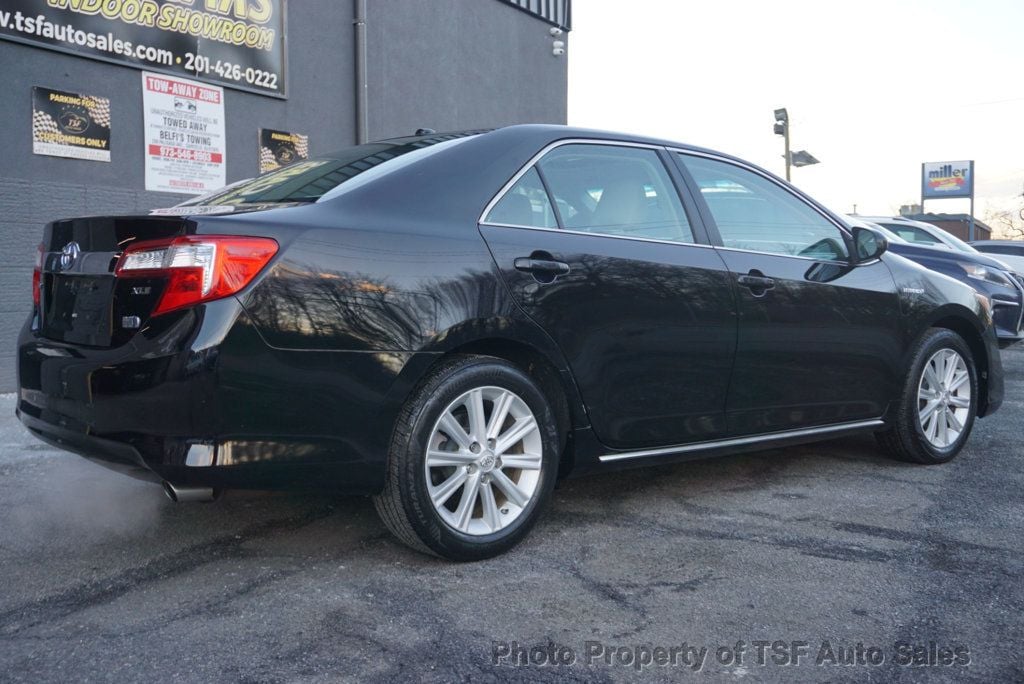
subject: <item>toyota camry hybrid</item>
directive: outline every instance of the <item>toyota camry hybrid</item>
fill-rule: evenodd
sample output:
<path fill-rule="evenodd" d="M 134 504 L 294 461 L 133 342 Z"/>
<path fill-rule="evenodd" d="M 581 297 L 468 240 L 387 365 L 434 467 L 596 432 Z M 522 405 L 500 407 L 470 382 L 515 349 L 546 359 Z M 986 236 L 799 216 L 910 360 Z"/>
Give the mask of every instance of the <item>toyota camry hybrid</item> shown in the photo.
<path fill-rule="evenodd" d="M 230 488 L 324 487 L 336 492 L 370 495 L 389 530 L 413 548 L 456 560 L 482 559 L 506 551 L 526 535 L 548 503 L 558 477 L 819 440 L 856 432 L 875 433 L 885 452 L 923 465 L 949 461 L 962 449 L 976 419 L 994 412 L 1003 400 L 1002 370 L 989 299 L 969 287 L 887 251 L 885 236 L 865 226 L 852 226 L 778 177 L 732 156 L 665 141 L 554 126 L 516 126 L 503 129 L 385 140 L 296 164 L 154 215 L 66 219 L 46 225 L 33 279 L 35 307 L 18 340 L 19 418 L 39 438 L 112 467 L 161 483 L 174 500 L 203 500 Z"/>

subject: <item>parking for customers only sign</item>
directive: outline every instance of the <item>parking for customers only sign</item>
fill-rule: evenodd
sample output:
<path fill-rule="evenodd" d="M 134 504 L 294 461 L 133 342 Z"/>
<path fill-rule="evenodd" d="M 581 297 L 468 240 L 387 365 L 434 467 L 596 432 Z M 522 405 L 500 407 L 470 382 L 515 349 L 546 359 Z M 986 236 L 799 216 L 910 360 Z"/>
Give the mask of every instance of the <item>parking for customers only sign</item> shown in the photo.
<path fill-rule="evenodd" d="M 111 162 L 111 107 L 109 98 L 69 92 L 36 86 L 32 90 L 32 134 L 34 154 L 106 162 Z"/>
<path fill-rule="evenodd" d="M 145 190 L 186 194 L 203 194 L 224 186 L 226 182 L 225 124 L 224 93 L 222 88 L 175 77 L 143 72 L 143 100 L 145 147 Z"/>

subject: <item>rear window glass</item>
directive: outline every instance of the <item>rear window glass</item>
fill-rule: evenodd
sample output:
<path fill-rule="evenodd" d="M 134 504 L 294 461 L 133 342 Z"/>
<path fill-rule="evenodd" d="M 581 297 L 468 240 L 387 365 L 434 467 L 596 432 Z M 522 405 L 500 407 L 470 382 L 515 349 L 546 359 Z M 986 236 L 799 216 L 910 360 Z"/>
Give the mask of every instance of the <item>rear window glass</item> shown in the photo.
<path fill-rule="evenodd" d="M 481 132 L 472 132 L 403 138 L 354 146 L 323 157 L 298 162 L 259 177 L 233 184 L 212 194 L 187 201 L 177 206 L 213 205 L 228 205 L 303 202 L 314 202 L 370 170 L 375 170 L 376 175 L 402 165 L 394 160 L 416 158 L 467 139 Z"/>

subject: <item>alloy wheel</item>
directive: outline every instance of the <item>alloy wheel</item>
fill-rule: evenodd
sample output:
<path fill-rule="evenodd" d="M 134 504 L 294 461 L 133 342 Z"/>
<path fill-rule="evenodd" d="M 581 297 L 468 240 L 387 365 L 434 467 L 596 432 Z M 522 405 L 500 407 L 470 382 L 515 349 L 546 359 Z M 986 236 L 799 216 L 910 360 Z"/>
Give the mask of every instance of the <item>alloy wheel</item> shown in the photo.
<path fill-rule="evenodd" d="M 437 513 L 448 526 L 462 533 L 476 536 L 491 534 L 505 528 L 520 516 L 536 494 L 541 480 L 542 454 L 542 438 L 536 418 L 526 402 L 515 393 L 501 387 L 487 386 L 469 390 L 449 404 L 435 424 L 430 436 L 424 465 L 428 494 Z"/>
<path fill-rule="evenodd" d="M 963 358 L 956 350 L 945 348 L 934 353 L 924 367 L 918 386 L 918 412 L 920 425 L 925 437 L 932 446 L 944 449 L 955 443 L 963 431 L 969 419 L 972 397 L 969 371 Z"/>

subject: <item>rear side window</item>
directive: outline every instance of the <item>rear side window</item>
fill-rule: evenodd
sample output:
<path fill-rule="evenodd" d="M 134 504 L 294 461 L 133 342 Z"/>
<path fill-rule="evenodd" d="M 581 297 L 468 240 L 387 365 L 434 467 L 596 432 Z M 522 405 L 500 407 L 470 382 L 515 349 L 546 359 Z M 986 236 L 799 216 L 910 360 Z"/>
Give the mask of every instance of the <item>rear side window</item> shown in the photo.
<path fill-rule="evenodd" d="M 518 226 L 546 228 L 557 228 L 557 222 L 549 198 L 536 168 L 532 168 L 523 175 L 491 210 L 484 219 L 484 223 L 491 223 Z"/>
<path fill-rule="evenodd" d="M 841 230 L 801 199 L 763 176 L 733 164 L 701 157 L 680 154 L 679 157 L 695 179 L 715 221 L 724 246 L 729 248 L 816 259 L 841 260 L 848 258 L 848 250 Z"/>
<path fill-rule="evenodd" d="M 570 144 L 556 148 L 539 161 L 538 165 L 554 200 L 564 228 L 575 231 L 618 236 L 693 243 L 693 233 L 675 188 L 659 156 L 654 150 L 610 145 Z"/>
<path fill-rule="evenodd" d="M 982 243 L 973 245 L 977 250 L 988 253 L 1016 256 L 1024 256 L 1024 245 L 1019 246 L 999 245 L 987 245 Z"/>

